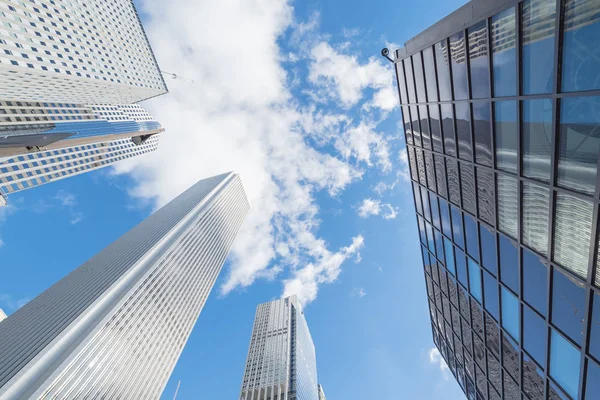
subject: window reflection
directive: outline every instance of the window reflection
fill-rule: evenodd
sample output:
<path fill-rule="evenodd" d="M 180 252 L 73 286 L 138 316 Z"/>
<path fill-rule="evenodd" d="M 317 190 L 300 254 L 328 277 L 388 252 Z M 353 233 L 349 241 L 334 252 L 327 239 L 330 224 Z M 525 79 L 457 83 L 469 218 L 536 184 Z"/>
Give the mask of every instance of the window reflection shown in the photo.
<path fill-rule="evenodd" d="M 456 34 L 450 37 L 449 41 L 450 45 L 451 60 L 452 66 L 452 77 L 454 92 L 454 96 L 455 100 L 462 100 L 468 98 L 467 83 L 466 55 L 465 48 L 465 39 L 463 31 Z"/>
<path fill-rule="evenodd" d="M 421 53 L 415 53 L 412 57 L 413 66 L 415 77 L 417 96 L 417 101 L 422 103 L 427 101 L 425 93 L 425 83 L 423 67 L 421 56 Z"/>
<path fill-rule="evenodd" d="M 461 205 L 460 189 L 458 173 L 458 163 L 455 159 L 451 158 L 447 158 L 446 161 L 447 173 L 449 193 L 449 200 L 453 203 L 457 205 Z"/>
<path fill-rule="evenodd" d="M 600 15 L 598 11 L 599 4 L 597 0 L 566 0 L 564 6 L 564 25 L 563 48 L 562 91 L 578 91 L 600 89 L 600 60 L 597 55 L 600 50 Z"/>
<path fill-rule="evenodd" d="M 600 97 L 582 97 L 580 98 L 568 98 L 561 100 L 561 110 L 558 170 L 558 185 L 590 194 L 594 194 L 597 169 L 598 155 L 600 151 Z"/>
<path fill-rule="evenodd" d="M 422 243 L 425 244 L 427 243 L 427 240 L 425 231 L 425 227 L 423 219 L 422 219 L 419 215 L 417 219 L 419 230 L 420 238 Z"/>
<path fill-rule="evenodd" d="M 422 52 L 426 82 L 427 96 L 429 102 L 433 102 L 438 100 L 437 95 L 437 91 L 435 69 L 433 54 L 433 49 L 430 47 L 428 47 L 422 51 Z"/>
<path fill-rule="evenodd" d="M 501 234 L 499 239 L 500 257 L 500 271 L 501 281 L 518 294 L 519 292 L 518 256 L 518 248 L 513 242 Z"/>
<path fill-rule="evenodd" d="M 416 103 L 416 95 L 413 74 L 413 70 L 410 56 L 407 58 L 403 60 L 403 61 L 407 85 L 408 97 L 410 104 Z"/>
<path fill-rule="evenodd" d="M 488 363 L 488 377 L 490 381 L 493 385 L 495 387 L 499 390 L 501 390 L 501 369 L 499 361 L 492 355 L 488 351 L 487 357 Z"/>
<path fill-rule="evenodd" d="M 502 353 L 503 357 L 502 361 L 503 365 L 509 373 L 513 378 L 518 379 L 519 377 L 520 364 L 519 347 L 509 336 L 502 332 Z M 509 396 L 506 398 L 512 399 L 516 399 L 521 397 L 515 397 Z M 504 374 L 506 378 L 507 374 Z"/>
<path fill-rule="evenodd" d="M 435 227 L 441 230 L 441 228 L 439 212 L 437 196 L 430 192 L 428 192 L 430 207 L 431 208 L 432 222 Z"/>
<path fill-rule="evenodd" d="M 554 37 L 556 0 L 525 0 L 522 4 L 522 39 L 523 43 L 522 52 L 522 85 L 524 94 L 550 93 L 553 89 L 554 63 Z"/>
<path fill-rule="evenodd" d="M 425 152 L 425 161 L 427 180 L 427 187 L 431 190 L 435 192 L 436 191 L 436 187 L 435 168 L 433 161 L 433 157 L 432 153 L 428 152 Z"/>
<path fill-rule="evenodd" d="M 523 390 L 525 394 L 529 396 L 529 399 L 536 400 L 544 400 L 544 372 L 528 357 L 524 354 L 523 359 L 522 367 L 523 375 Z"/>
<path fill-rule="evenodd" d="M 574 398 L 578 398 L 578 391 L 580 367 L 580 352 L 570 343 L 558 333 L 552 329 L 551 341 L 550 366 L 550 374 L 569 395 Z"/>
<path fill-rule="evenodd" d="M 467 271 L 466 260 L 463 252 L 455 247 L 455 259 L 457 276 L 460 282 L 466 287 L 468 287 Z M 461 309 L 461 312 L 465 311 Z"/>
<path fill-rule="evenodd" d="M 472 98 L 485 98 L 490 97 L 489 84 L 489 71 L 488 48 L 488 41 L 487 20 L 485 20 L 468 29 L 468 35 L 469 57 L 471 77 L 471 86 Z"/>
<path fill-rule="evenodd" d="M 464 222 L 467 246 L 467 251 L 468 255 L 472 257 L 477 261 L 479 261 L 478 235 L 477 223 L 474 218 L 468 215 L 465 215 Z"/>
<path fill-rule="evenodd" d="M 511 176 L 502 174 L 497 174 L 498 212 L 498 229 L 503 232 L 516 239 L 518 235 L 518 206 L 517 202 L 518 198 L 518 184 L 517 179 Z"/>
<path fill-rule="evenodd" d="M 405 137 L 408 144 L 413 144 L 412 133 L 410 115 L 408 106 L 403 106 L 401 107 L 403 120 Z M 400 64 L 402 63 L 397 63 Z"/>
<path fill-rule="evenodd" d="M 517 172 L 517 147 L 518 143 L 517 130 L 517 105 L 516 101 L 501 101 L 499 102 L 494 102 L 494 123 L 496 147 L 496 163 L 498 168 L 516 174 Z"/>
<path fill-rule="evenodd" d="M 448 198 L 446 179 L 446 175 L 444 161 L 444 157 L 440 155 L 434 155 L 434 161 L 436 174 L 437 186 L 437 191 L 439 195 L 445 198 Z"/>
<path fill-rule="evenodd" d="M 456 152 L 454 134 L 454 122 L 453 109 L 452 104 L 441 104 L 442 126 L 442 130 L 445 149 L 445 154 L 452 156 L 456 156 Z"/>
<path fill-rule="evenodd" d="M 524 305 L 523 310 L 523 347 L 541 366 L 545 367 L 546 361 L 547 335 L 548 337 L 546 322 L 537 314 L 528 307 Z"/>
<path fill-rule="evenodd" d="M 443 231 L 443 232 L 447 237 L 452 238 L 452 234 L 451 227 L 450 217 L 448 209 L 448 204 L 445 200 L 441 199 L 439 199 L 439 208 L 440 212 Z"/>
<path fill-rule="evenodd" d="M 593 306 L 591 320 L 591 324 L 589 344 L 589 351 L 595 358 L 600 360 L 600 295 L 594 293 L 593 298 Z"/>
<path fill-rule="evenodd" d="M 428 114 L 426 105 L 419 105 L 418 108 L 420 121 L 422 141 L 423 141 L 423 147 L 431 151 L 431 139 L 430 135 Z"/>
<path fill-rule="evenodd" d="M 523 159 L 522 169 L 523 175 L 546 182 L 550 180 L 550 170 L 553 132 L 552 127 L 552 104 L 550 99 L 542 99 L 523 101 L 522 149 Z"/>
<path fill-rule="evenodd" d="M 501 287 L 501 293 L 502 327 L 512 336 L 514 340 L 519 341 L 520 331 L 519 302 L 517 298 L 514 294 L 504 287 Z"/>
<path fill-rule="evenodd" d="M 456 129 L 458 144 L 458 154 L 460 158 L 471 161 L 473 160 L 472 151 L 472 147 L 470 125 L 470 118 L 469 103 L 455 103 L 456 121 Z"/>
<path fill-rule="evenodd" d="M 401 102 L 403 104 L 408 104 L 408 98 L 406 86 L 406 82 L 404 74 L 404 66 L 403 62 L 399 62 L 395 64 L 396 66 L 398 79 L 399 83 Z"/>
<path fill-rule="evenodd" d="M 416 106 L 409 106 L 412 126 L 412 132 L 413 136 L 414 144 L 418 146 L 422 146 L 421 141 L 421 133 L 420 120 L 418 112 L 418 107 Z"/>
<path fill-rule="evenodd" d="M 453 249 L 454 249 L 450 241 L 446 238 L 444 238 L 445 258 L 446 262 L 446 266 L 448 270 L 452 275 L 456 275 L 456 271 L 454 259 L 454 253 Z"/>
<path fill-rule="evenodd" d="M 584 324 L 585 291 L 583 283 L 575 279 L 568 277 L 556 269 L 554 269 L 553 274 L 552 297 L 552 323 L 566 334 L 573 340 L 581 346 L 582 343 Z"/>
<path fill-rule="evenodd" d="M 535 308 L 539 312 L 546 316 L 548 281 L 547 277 L 548 272 L 547 267 L 542 261 L 542 258 L 530 251 L 524 249 L 522 255 L 523 292 L 523 298 L 527 303 Z"/>
<path fill-rule="evenodd" d="M 453 233 L 453 237 L 454 241 L 459 247 L 464 248 L 462 221 L 461 214 L 458 208 L 451 206 L 451 213 Z"/>
<path fill-rule="evenodd" d="M 490 102 L 473 102 L 473 121 L 474 129 L 475 151 L 475 156 L 476 162 L 483 165 L 492 166 L 492 144 L 490 118 Z"/>
<path fill-rule="evenodd" d="M 472 166 L 466 163 L 460 162 L 459 165 L 460 169 L 461 187 L 462 196 L 463 202 L 463 208 L 467 211 L 474 215 L 478 214 L 477 213 L 477 208 L 475 192 L 475 180 Z"/>
<path fill-rule="evenodd" d="M 498 320 L 500 319 L 499 314 L 499 298 L 498 285 L 495 277 L 484 271 L 484 305 L 486 310 L 493 316 Z"/>
<path fill-rule="evenodd" d="M 478 301 L 481 303 L 482 301 L 481 276 L 479 267 L 476 262 L 470 258 L 468 259 L 469 273 L 469 286 L 471 295 Z"/>
<path fill-rule="evenodd" d="M 480 224 L 480 230 L 479 228 L 481 245 L 482 255 L 482 264 L 484 268 L 485 268 L 495 276 L 497 275 L 496 246 L 495 232 L 492 231 L 482 224 Z"/>
<path fill-rule="evenodd" d="M 548 241 L 548 224 L 549 202 L 549 190 L 545 187 L 529 183 L 523 183 L 522 208 L 523 215 L 522 240 L 525 245 L 544 255 L 547 255 Z"/>
<path fill-rule="evenodd" d="M 427 221 L 431 221 L 431 215 L 429 205 L 429 198 L 427 189 L 424 187 L 420 186 L 419 188 L 421 193 L 421 196 L 423 207 L 424 216 Z"/>
<path fill-rule="evenodd" d="M 510 8 L 493 16 L 491 24 L 492 34 L 493 67 L 494 85 L 494 96 L 514 96 L 516 93 L 516 73 L 517 69 L 516 62 L 516 31 L 515 8 Z"/>
<path fill-rule="evenodd" d="M 440 99 L 442 101 L 452 100 L 451 84 L 450 77 L 448 62 L 448 52 L 447 41 L 443 40 L 435 45 L 436 61 L 439 85 Z"/>
<path fill-rule="evenodd" d="M 413 189 L 415 200 L 416 210 L 418 214 L 423 215 L 422 203 L 419 185 L 415 182 L 413 182 Z"/>
<path fill-rule="evenodd" d="M 416 154 L 417 168 L 419 181 L 423 186 L 427 186 L 426 175 L 426 171 L 424 162 L 423 151 L 418 149 L 416 150 Z"/>
<path fill-rule="evenodd" d="M 429 113 L 431 138 L 432 142 L 433 150 L 437 152 L 443 152 L 442 140 L 441 135 L 441 126 L 440 115 L 438 105 L 429 105 L 428 107 Z"/>
<path fill-rule="evenodd" d="M 476 167 L 477 179 L 477 188 L 479 217 L 483 220 L 493 226 L 495 219 L 495 200 L 496 198 L 495 193 L 494 176 L 492 172 L 484 168 Z"/>

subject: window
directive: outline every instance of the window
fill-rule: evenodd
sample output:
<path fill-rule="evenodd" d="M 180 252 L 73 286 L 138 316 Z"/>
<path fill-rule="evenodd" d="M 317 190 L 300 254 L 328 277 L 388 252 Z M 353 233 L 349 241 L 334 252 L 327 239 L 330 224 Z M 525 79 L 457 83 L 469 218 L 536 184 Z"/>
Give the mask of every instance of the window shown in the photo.
<path fill-rule="evenodd" d="M 469 103 L 455 103 L 456 123 L 456 129 L 458 144 L 458 154 L 460 158 L 471 161 L 473 160 L 470 126 L 470 118 Z"/>
<path fill-rule="evenodd" d="M 423 65 L 421 57 L 421 53 L 420 52 L 413 55 L 412 58 L 417 94 L 417 102 L 423 103 L 427 101 L 425 93 L 425 81 L 424 76 Z"/>
<path fill-rule="evenodd" d="M 408 104 L 408 98 L 406 86 L 406 81 L 404 75 L 404 67 L 403 62 L 398 62 L 397 64 L 396 62 L 397 75 L 399 80 L 400 94 L 402 104 Z"/>
<path fill-rule="evenodd" d="M 479 231 L 480 232 L 481 248 L 482 252 L 481 256 L 482 262 L 482 266 L 490 272 L 495 276 L 497 276 L 496 245 L 495 233 L 487 228 L 481 223 Z"/>
<path fill-rule="evenodd" d="M 490 117 L 490 102 L 473 102 L 473 120 L 475 144 L 475 158 L 477 163 L 488 166 L 492 166 L 492 151 Z"/>
<path fill-rule="evenodd" d="M 470 258 L 468 259 L 469 271 L 469 286 L 471 295 L 478 301 L 481 303 L 482 301 L 481 275 L 480 269 L 476 262 Z"/>
<path fill-rule="evenodd" d="M 465 222 L 465 230 L 467 245 L 467 253 L 476 260 L 479 261 L 479 252 L 477 228 L 477 223 L 474 218 L 468 215 L 465 215 L 464 224 Z"/>
<path fill-rule="evenodd" d="M 427 221 L 431 221 L 431 215 L 430 211 L 428 198 L 429 198 L 427 189 L 426 188 L 421 186 L 422 187 L 419 187 L 421 194 L 420 198 L 421 196 L 423 207 L 423 214 L 425 218 Z"/>
<path fill-rule="evenodd" d="M 421 130 L 421 134 L 423 142 L 423 147 L 431 151 L 431 141 L 429 129 L 429 122 L 427 109 L 427 105 L 419 105 L 418 108 L 420 120 Z"/>
<path fill-rule="evenodd" d="M 587 375 L 585 393 L 585 398 L 592 398 L 600 392 L 600 366 L 593 361 L 588 359 L 587 364 Z"/>
<path fill-rule="evenodd" d="M 463 252 L 459 249 L 455 249 L 455 259 L 457 276 L 460 282 L 466 287 L 468 287 L 468 283 L 467 276 L 465 256 Z"/>
<path fill-rule="evenodd" d="M 582 342 L 583 332 L 585 328 L 584 321 L 585 294 L 584 284 L 575 279 L 568 277 L 554 268 L 553 273 L 552 298 L 552 315 L 551 320 L 554 325 L 560 329 L 574 341 L 581 346 Z"/>
<path fill-rule="evenodd" d="M 502 335 L 502 339 L 503 343 L 502 347 L 503 359 L 502 361 L 503 365 L 512 377 L 518 380 L 519 376 L 520 365 L 519 346 L 507 335 L 503 331 Z M 507 398 L 512 399 L 517 399 L 521 396 L 507 396 Z M 506 378 L 509 374 L 504 374 Z M 519 393 L 518 391 L 515 393 Z"/>
<path fill-rule="evenodd" d="M 539 256 L 532 252 L 524 249 L 522 255 L 523 296 L 523 299 L 530 305 L 543 315 L 546 315 L 548 282 L 547 276 L 548 272 L 547 267 Z"/>
<path fill-rule="evenodd" d="M 495 193 L 494 176 L 492 172 L 482 167 L 476 167 L 477 189 L 477 198 L 479 217 L 483 220 L 493 226 L 495 219 L 495 201 L 496 197 Z"/>
<path fill-rule="evenodd" d="M 446 180 L 446 175 L 444 161 L 444 157 L 436 154 L 434 157 L 434 161 L 436 174 L 437 184 L 437 191 L 439 195 L 446 198 L 448 197 Z"/>
<path fill-rule="evenodd" d="M 518 184 L 517 179 L 511 176 L 503 174 L 497 174 L 498 211 L 497 220 L 499 230 L 516 239 L 518 235 L 519 223 L 517 198 L 518 200 Z"/>
<path fill-rule="evenodd" d="M 454 252 L 452 244 L 447 238 L 444 238 L 444 245 L 445 253 L 446 267 L 448 270 L 452 275 L 456 275 L 456 270 L 454 260 Z"/>
<path fill-rule="evenodd" d="M 492 17 L 492 36 L 493 70 L 494 80 L 493 84 L 494 92 L 494 96 L 515 96 L 517 87 L 516 78 L 517 67 L 516 64 L 516 31 L 515 8 L 510 8 Z"/>
<path fill-rule="evenodd" d="M 591 318 L 591 326 L 589 342 L 589 351 L 595 358 L 600 360 L 600 295 L 594 293 L 593 298 L 593 306 Z"/>
<path fill-rule="evenodd" d="M 471 77 L 471 86 L 472 98 L 485 98 L 490 97 L 490 91 L 488 51 L 488 40 L 487 19 L 467 29 L 468 31 L 469 58 Z"/>
<path fill-rule="evenodd" d="M 549 190 L 545 187 L 525 182 L 523 183 L 522 206 L 523 217 L 522 238 L 522 243 L 543 255 L 548 255 L 548 224 L 549 202 Z"/>
<path fill-rule="evenodd" d="M 423 58 L 425 75 L 426 79 L 426 85 L 428 100 L 429 102 L 433 102 L 438 100 L 437 95 L 437 91 L 435 71 L 435 65 L 433 55 L 433 49 L 430 46 L 422 51 Z"/>
<path fill-rule="evenodd" d="M 462 223 L 462 219 L 461 212 L 455 207 L 451 205 L 451 215 L 452 219 L 453 237 L 454 241 L 459 247 L 464 248 L 463 234 Z"/>
<path fill-rule="evenodd" d="M 523 306 L 523 347 L 541 366 L 545 367 L 546 361 L 547 335 L 548 337 L 546 322 L 527 306 Z"/>
<path fill-rule="evenodd" d="M 410 57 L 403 60 L 405 74 L 407 86 L 409 103 L 416 103 L 416 97 L 412 65 Z"/>
<path fill-rule="evenodd" d="M 552 330 L 551 338 L 550 369 L 550 374 L 556 381 L 572 398 L 578 398 L 578 391 L 580 367 L 580 352 L 567 340 L 554 330 Z"/>
<path fill-rule="evenodd" d="M 499 312 L 499 298 L 498 285 L 495 277 L 484 271 L 483 275 L 484 295 L 484 306 L 487 311 L 498 320 L 500 319 Z"/>
<path fill-rule="evenodd" d="M 517 105 L 516 101 L 502 101 L 498 102 L 494 102 L 495 119 L 494 123 L 496 147 L 496 162 L 497 168 L 516 174 L 517 172 L 517 146 L 518 142 L 517 131 Z"/>
<path fill-rule="evenodd" d="M 454 117 L 452 104 L 441 104 L 442 131 L 445 149 L 445 154 L 452 156 L 456 156 L 456 151 L 454 135 Z"/>
<path fill-rule="evenodd" d="M 450 55 L 452 67 L 452 79 L 454 91 L 454 96 L 455 100 L 463 100 L 468 98 L 467 83 L 467 75 L 465 51 L 464 47 L 465 43 L 464 32 L 460 32 L 451 36 L 449 40 L 450 46 Z"/>
<path fill-rule="evenodd" d="M 435 45 L 436 61 L 439 85 L 440 99 L 442 101 L 452 100 L 452 93 L 447 53 L 448 51 L 447 44 L 447 40 L 443 40 Z"/>
<path fill-rule="evenodd" d="M 522 150 L 523 157 L 522 172 L 524 176 L 548 182 L 550 178 L 550 170 L 553 132 L 552 127 L 552 104 L 550 99 L 541 99 L 537 100 L 529 100 L 523 101 Z"/>
<path fill-rule="evenodd" d="M 445 200 L 441 199 L 439 199 L 439 207 L 443 232 L 447 237 L 452 238 L 452 231 L 449 212 L 448 209 L 448 204 Z"/>
<path fill-rule="evenodd" d="M 476 191 L 474 174 L 472 166 L 464 162 L 460 162 L 459 167 L 461 183 L 461 191 L 463 202 L 463 208 L 467 211 L 474 215 L 477 215 Z"/>
<path fill-rule="evenodd" d="M 545 383 L 543 371 L 538 367 L 534 363 L 525 353 L 523 356 L 523 391 L 528 395 L 530 399 L 544 399 L 544 389 Z"/>
<path fill-rule="evenodd" d="M 416 106 L 409 106 L 412 126 L 412 132 L 413 136 L 414 144 L 418 146 L 422 146 L 421 141 L 421 133 L 420 120 L 418 112 L 418 107 Z"/>
<path fill-rule="evenodd" d="M 554 69 L 554 38 L 556 2 L 552 0 L 525 0 L 522 4 L 522 61 L 522 80 L 523 94 L 530 94 L 549 93 L 553 91 Z"/>
<path fill-rule="evenodd" d="M 503 287 L 501 289 L 502 319 L 502 326 L 518 343 L 520 334 L 519 302 L 516 296 L 507 289 Z"/>
<path fill-rule="evenodd" d="M 440 114 L 439 110 L 438 105 L 429 105 L 428 108 L 431 127 L 431 138 L 434 151 L 441 153 L 443 151 L 442 144 L 441 132 L 440 123 L 441 123 L 440 118 Z"/>
<path fill-rule="evenodd" d="M 501 281 L 515 292 L 519 294 L 518 254 L 518 248 L 511 240 L 500 234 L 499 244 L 500 252 L 500 273 Z"/>

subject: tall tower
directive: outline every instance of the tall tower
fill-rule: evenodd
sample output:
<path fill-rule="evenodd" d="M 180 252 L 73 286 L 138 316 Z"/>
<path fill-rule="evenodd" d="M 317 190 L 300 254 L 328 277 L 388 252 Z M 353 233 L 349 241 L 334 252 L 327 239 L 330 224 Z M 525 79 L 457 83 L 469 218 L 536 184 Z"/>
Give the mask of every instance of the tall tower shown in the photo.
<path fill-rule="evenodd" d="M 326 400 L 326 397 L 323 388 L 321 384 L 319 384 L 318 387 L 319 400 Z"/>
<path fill-rule="evenodd" d="M 295 295 L 286 298 L 265 303 L 258 305 L 243 379 L 240 400 L 319 400 L 315 348 L 301 307 Z"/>
<path fill-rule="evenodd" d="M 1 308 L 0 310 L 0 322 L 1 322 L 8 317 L 6 315 L 5 313 Z"/>
<path fill-rule="evenodd" d="M 247 212 L 249 206 L 240 177 L 232 172 L 200 181 L 71 273 L 17 311 L 0 324 L 0 399 L 43 398 L 128 398 L 143 399 L 159 397 L 170 375 L 224 263 L 233 240 Z"/>

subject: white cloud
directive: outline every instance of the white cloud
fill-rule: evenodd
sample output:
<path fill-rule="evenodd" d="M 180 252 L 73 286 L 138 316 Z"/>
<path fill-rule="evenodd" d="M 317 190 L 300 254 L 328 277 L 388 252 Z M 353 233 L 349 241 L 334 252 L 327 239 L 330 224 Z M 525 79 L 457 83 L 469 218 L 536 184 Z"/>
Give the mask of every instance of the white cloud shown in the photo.
<path fill-rule="evenodd" d="M 408 149 L 404 148 L 400 150 L 399 154 L 400 168 L 397 174 L 399 178 L 406 182 L 410 182 L 410 175 L 408 158 L 407 154 L 407 150 Z"/>
<path fill-rule="evenodd" d="M 358 215 L 362 218 L 367 218 L 374 215 L 376 216 L 381 215 L 386 219 L 395 219 L 397 216 L 397 210 L 390 204 L 382 204 L 380 200 L 365 198 L 358 208 Z"/>
<path fill-rule="evenodd" d="M 364 288 L 355 288 L 352 292 L 353 295 L 358 297 L 361 298 L 367 295 L 366 290 L 365 292 Z"/>
<path fill-rule="evenodd" d="M 348 39 L 356 36 L 359 35 L 360 31 L 358 28 L 342 28 L 342 33 L 343 37 Z"/>
<path fill-rule="evenodd" d="M 70 224 L 74 225 L 79 223 L 84 220 L 84 215 L 81 211 L 77 209 L 77 199 L 75 195 L 66 191 L 61 189 L 56 194 L 54 198 L 59 204 L 63 208 L 67 209 L 70 216 L 69 220 Z M 42 204 L 38 204 L 38 208 L 40 212 L 44 213 L 47 209 L 52 208 L 52 205 L 48 205 L 45 209 Z"/>
<path fill-rule="evenodd" d="M 430 349 L 428 353 L 429 357 L 429 362 L 432 364 L 437 366 L 440 370 L 445 381 L 448 379 L 450 374 L 449 369 L 445 361 L 439 351 L 436 347 Z"/>
<path fill-rule="evenodd" d="M 359 162 L 365 162 L 369 167 L 373 165 L 373 158 L 382 171 L 386 172 L 391 170 L 392 166 L 389 155 L 389 145 L 383 134 L 377 133 L 373 124 L 362 121 L 358 125 L 349 128 L 335 141 L 334 145 L 339 152 L 347 159 L 354 158 Z"/>
<path fill-rule="evenodd" d="M 66 191 L 61 189 L 57 193 L 54 198 L 64 207 L 69 207 L 74 206 L 78 203 L 77 202 L 75 195 Z"/>
<path fill-rule="evenodd" d="M 352 237 L 352 244 L 333 253 L 316 234 L 319 222 L 315 193 L 324 190 L 334 197 L 363 174 L 347 160 L 316 149 L 308 143 L 307 130 L 333 132 L 346 122 L 346 117 L 333 117 L 328 121 L 310 120 L 306 113 L 320 114 L 315 108 L 298 105 L 289 92 L 289 78 L 281 63 L 303 54 L 301 48 L 290 58 L 288 50 L 283 55 L 276 42 L 287 28 L 293 27 L 299 36 L 305 35 L 318 25 L 318 15 L 304 25 L 293 22 L 291 5 L 277 0 L 232 0 L 217 2 L 143 0 L 141 9 L 147 17 L 146 29 L 161 67 L 195 81 L 194 85 L 176 80 L 168 80 L 171 93 L 144 104 L 165 128 L 158 151 L 146 156 L 129 160 L 115 167 L 116 173 L 131 173 L 137 183 L 130 194 L 141 200 L 151 199 L 158 206 L 163 205 L 200 179 L 230 170 L 241 174 L 252 207 L 232 247 L 231 263 L 220 293 L 226 294 L 237 288 L 246 287 L 259 278 L 272 279 L 287 271 L 284 292 L 296 292 L 304 303 L 314 300 L 320 284 L 335 281 L 343 262 L 354 255 L 363 244 L 362 236 Z"/>
<path fill-rule="evenodd" d="M 4 293 L 0 293 L 0 304 L 5 311 L 13 312 L 20 308 L 28 302 L 31 300 L 28 298 L 15 299 L 14 297 L 8 294 Z"/>

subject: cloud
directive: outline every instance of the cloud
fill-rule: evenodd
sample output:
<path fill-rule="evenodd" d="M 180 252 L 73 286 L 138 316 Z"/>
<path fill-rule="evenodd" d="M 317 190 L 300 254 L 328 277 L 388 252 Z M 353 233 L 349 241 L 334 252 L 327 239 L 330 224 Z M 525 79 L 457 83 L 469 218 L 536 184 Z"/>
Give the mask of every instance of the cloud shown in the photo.
<path fill-rule="evenodd" d="M 54 198 L 58 203 L 61 207 L 67 209 L 70 216 L 69 219 L 69 223 L 73 225 L 80 223 L 84 218 L 84 213 L 77 208 L 77 199 L 75 195 L 66 191 L 61 189 L 55 194 Z"/>
<path fill-rule="evenodd" d="M 24 305 L 30 301 L 30 298 L 26 298 L 16 299 L 12 296 L 8 294 L 4 293 L 0 293 L 0 302 L 1 308 L 5 311 L 9 311 L 6 313 L 13 312 L 20 308 Z"/>
<path fill-rule="evenodd" d="M 353 158 L 360 162 L 364 162 L 369 167 L 373 166 L 373 158 L 382 171 L 387 172 L 391 170 L 392 166 L 389 156 L 389 148 L 388 141 L 384 138 L 383 134 L 377 133 L 373 124 L 361 121 L 358 125 L 351 127 L 344 132 L 343 135 L 336 140 L 334 146 L 341 154 L 346 159 Z"/>
<path fill-rule="evenodd" d="M 352 291 L 352 295 L 361 298 L 367 295 L 366 290 L 365 292 L 364 288 L 356 288 Z"/>
<path fill-rule="evenodd" d="M 450 376 L 450 372 L 446 362 L 439 351 L 436 347 L 430 349 L 428 353 L 429 357 L 429 362 L 432 364 L 437 366 L 440 370 L 442 374 L 444 380 L 448 380 Z"/>
<path fill-rule="evenodd" d="M 362 218 L 367 218 L 374 215 L 382 215 L 386 219 L 395 219 L 397 216 L 397 210 L 390 204 L 382 204 L 380 200 L 370 199 L 372 198 L 365 198 L 358 208 L 358 215 Z"/>
<path fill-rule="evenodd" d="M 400 150 L 398 159 L 400 163 L 400 168 L 398 172 L 397 171 L 397 176 L 405 182 L 410 182 L 410 175 L 408 159 L 407 152 L 407 150 L 408 149 L 404 148 Z"/>

